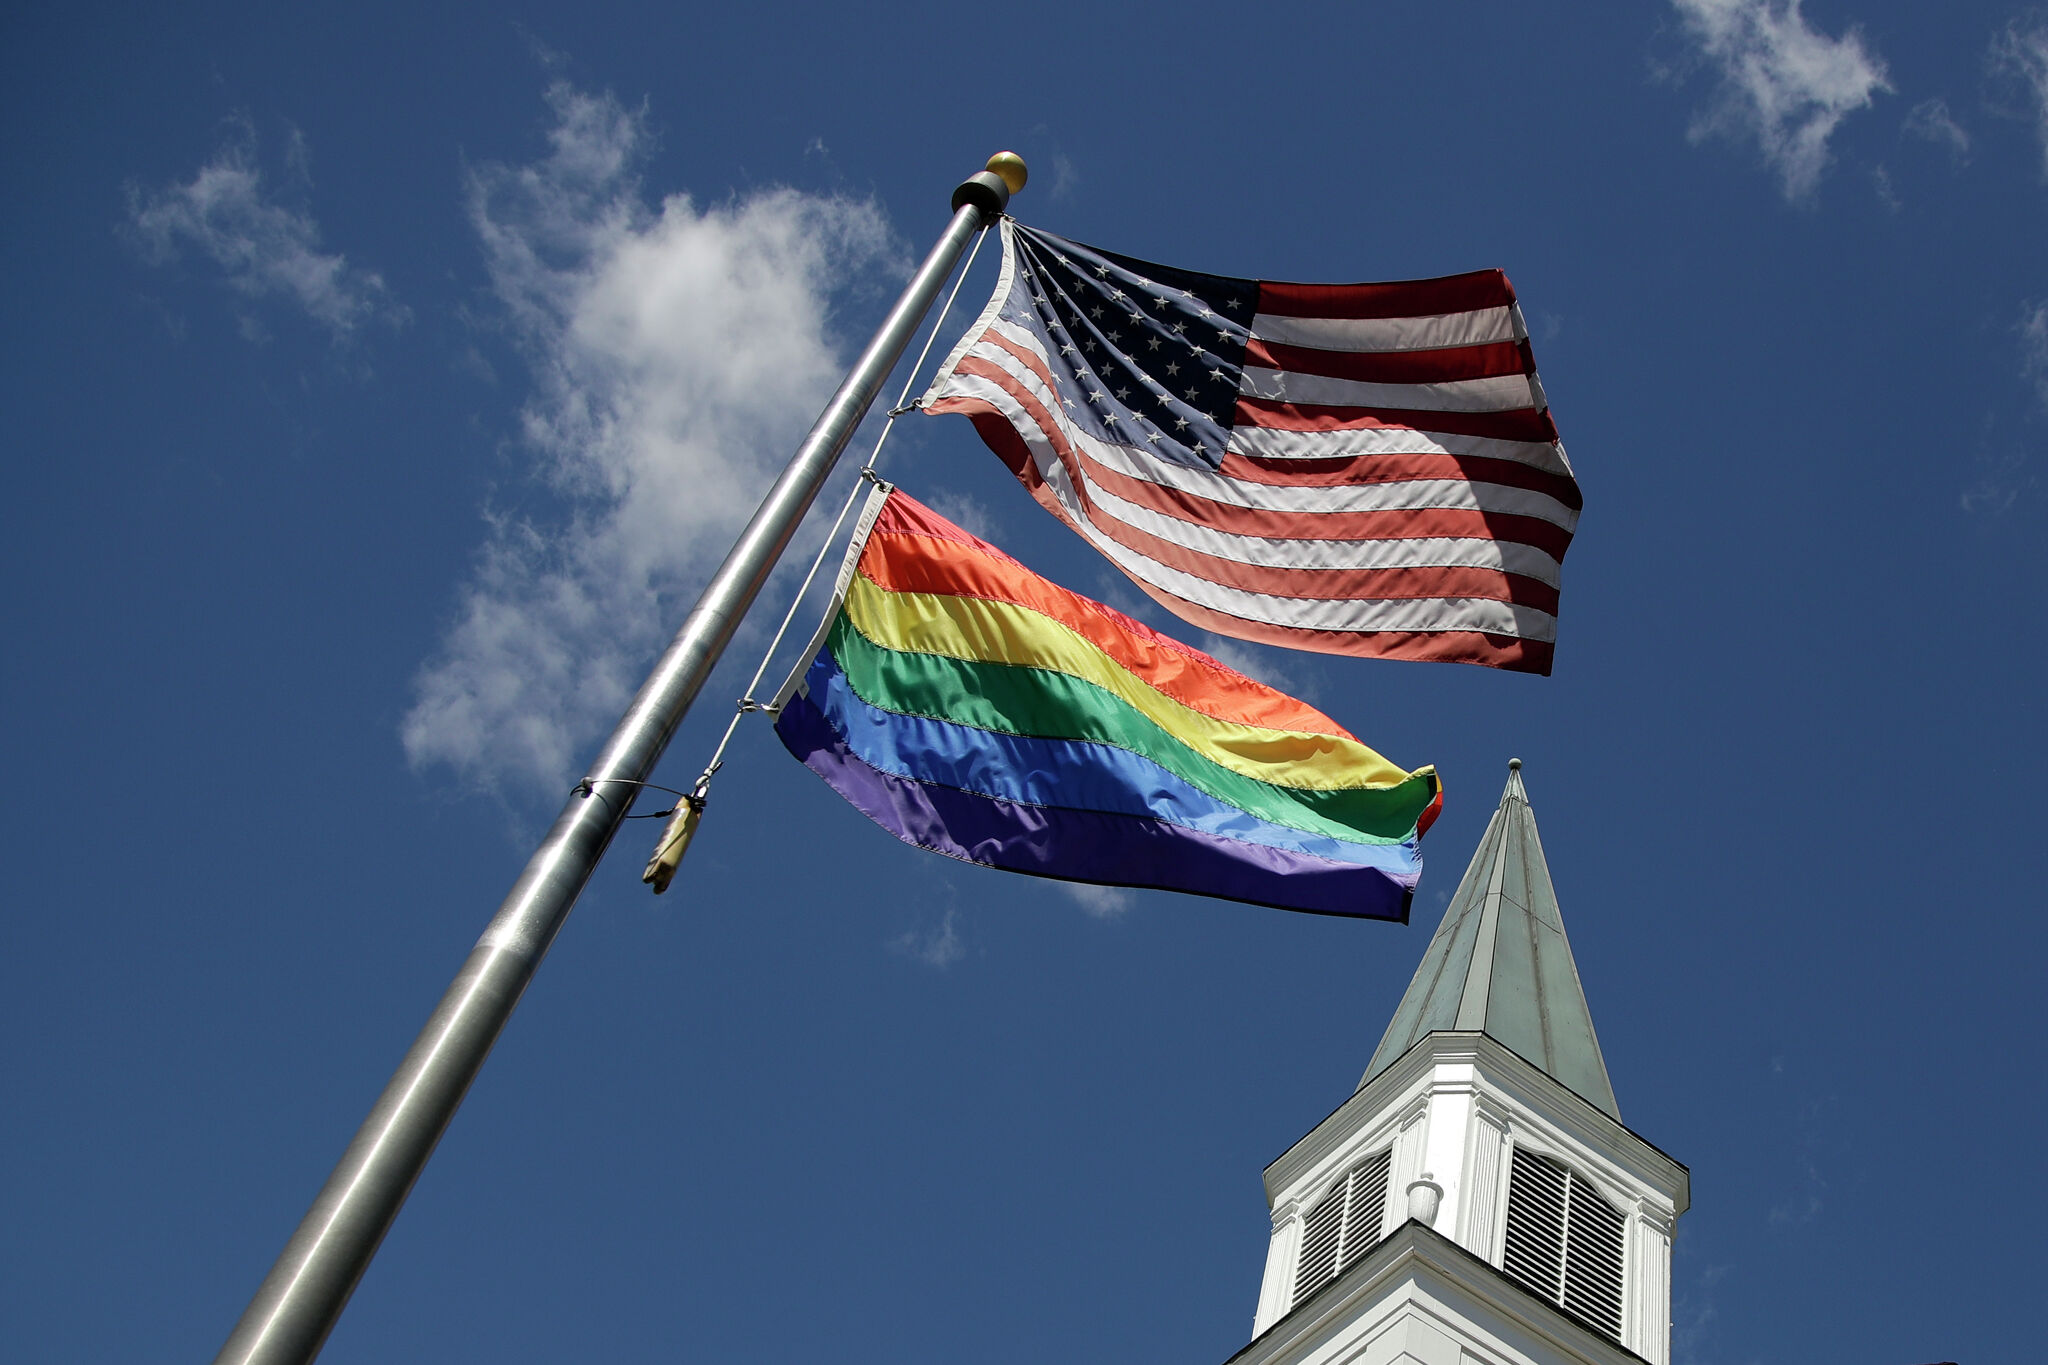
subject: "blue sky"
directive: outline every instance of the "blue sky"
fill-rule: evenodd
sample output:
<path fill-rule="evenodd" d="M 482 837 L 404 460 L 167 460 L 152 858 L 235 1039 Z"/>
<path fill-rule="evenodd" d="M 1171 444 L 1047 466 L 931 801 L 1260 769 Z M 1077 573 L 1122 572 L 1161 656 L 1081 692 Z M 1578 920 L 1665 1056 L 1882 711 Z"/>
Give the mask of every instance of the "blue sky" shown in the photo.
<path fill-rule="evenodd" d="M 1225 643 L 1225 658 L 1318 704 L 1396 761 L 1440 765 L 1448 791 L 1412 927 L 1340 922 L 1156 893 L 1085 893 L 962 866 L 897 846 L 785 757 L 763 723 L 744 726 L 678 887 L 657 901 L 636 880 L 653 824 L 631 825 L 582 902 L 327 1348 L 324 1360 L 1224 1360 L 1247 1339 L 1266 1243 L 1260 1169 L 1351 1092 L 1500 791 L 1506 757 L 1520 755 L 1624 1119 L 1694 1172 L 1673 1266 L 1677 1361 L 2024 1359 L 2042 1269 L 2040 963 L 2044 453 L 2048 417 L 2048 12 L 2012 6 L 1695 0 L 1627 7 L 778 8 L 409 6 L 48 8 L 5 20 L 7 251 L 4 733 L 11 877 L 0 971 L 7 1104 L 0 1106 L 0 1318 L 23 1361 L 209 1359 L 694 590 L 942 222 L 951 185 L 1006 146 L 1034 169 L 1016 214 L 1058 233 L 1180 267 L 1291 280 L 1395 279 L 1502 265 L 1518 287 L 1587 510 L 1566 568 L 1556 676 L 1323 658 Z M 962 420 L 915 418 L 891 435 L 886 471 L 1058 581 L 1137 611 L 1137 595 L 1019 491 Z M 665 781 L 695 774 L 766 636 L 755 620 L 669 752 Z"/>

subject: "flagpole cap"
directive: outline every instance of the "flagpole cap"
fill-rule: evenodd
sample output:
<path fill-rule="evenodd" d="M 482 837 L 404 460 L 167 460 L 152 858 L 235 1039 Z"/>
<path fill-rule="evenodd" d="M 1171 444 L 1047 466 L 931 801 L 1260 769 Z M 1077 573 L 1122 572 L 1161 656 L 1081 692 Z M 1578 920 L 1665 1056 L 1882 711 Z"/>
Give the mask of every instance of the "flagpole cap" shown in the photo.
<path fill-rule="evenodd" d="M 951 202 L 955 213 L 968 204 L 979 208 L 985 214 L 984 227 L 1005 212 L 1010 196 L 1022 188 L 1027 178 L 1027 171 L 1021 158 L 1006 150 L 990 158 L 986 169 L 970 177 L 955 189 Z"/>
<path fill-rule="evenodd" d="M 1028 181 L 1028 169 L 1023 159 L 1012 151 L 1004 150 L 990 157 L 984 169 L 1000 177 L 1013 195 L 1021 191 Z"/>
<path fill-rule="evenodd" d="M 1522 760 L 1518 757 L 1512 757 L 1508 762 L 1508 767 L 1511 772 L 1518 772 L 1523 766 Z"/>

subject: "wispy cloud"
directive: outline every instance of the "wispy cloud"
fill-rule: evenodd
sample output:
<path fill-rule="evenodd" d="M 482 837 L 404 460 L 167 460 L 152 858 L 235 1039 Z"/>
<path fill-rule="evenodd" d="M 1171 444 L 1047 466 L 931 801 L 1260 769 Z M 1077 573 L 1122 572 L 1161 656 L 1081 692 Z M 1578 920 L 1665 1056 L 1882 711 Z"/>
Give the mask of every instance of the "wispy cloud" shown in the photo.
<path fill-rule="evenodd" d="M 129 186 L 127 229 L 152 261 L 162 264 L 181 259 L 189 252 L 209 262 L 247 303 L 275 299 L 294 305 L 340 340 L 370 321 L 403 322 L 407 312 L 393 301 L 379 273 L 350 264 L 344 255 L 321 251 L 319 225 L 303 203 L 308 183 L 306 146 L 295 131 L 287 144 L 285 174 L 288 204 L 266 187 L 258 162 L 254 127 L 244 119 L 235 121 L 228 139 L 191 178 L 148 193 Z M 262 322 L 252 313 L 243 313 L 243 331 L 254 340 L 263 338 Z"/>
<path fill-rule="evenodd" d="M 1305 699 L 1312 690 L 1306 668 L 1311 667 L 1306 660 L 1286 656 L 1276 649 L 1205 633 L 1200 648 L 1225 666 L 1295 697 Z"/>
<path fill-rule="evenodd" d="M 1954 118 L 1945 100 L 1937 97 L 1921 101 L 1910 110 L 1903 124 L 1903 130 L 1908 134 L 1931 143 L 1946 150 L 1958 166 L 1968 161 L 1971 148 L 1971 136 Z"/>
<path fill-rule="evenodd" d="M 1726 1265 L 1709 1265 L 1695 1278 L 1690 1287 L 1679 1287 L 1672 1306 L 1671 1341 L 1673 1359 L 1683 1365 L 1697 1359 L 1706 1342 L 1711 1327 L 1718 1315 L 1718 1287 L 1733 1267 Z"/>
<path fill-rule="evenodd" d="M 948 907 L 937 929 L 925 931 L 907 931 L 890 941 L 890 950 L 935 970 L 945 970 L 963 958 L 966 952 L 965 943 L 958 931 L 956 910 Z"/>
<path fill-rule="evenodd" d="M 1058 886 L 1088 914 L 1097 918 L 1109 919 L 1119 917 L 1135 905 L 1135 896 L 1130 889 L 1060 881 Z"/>
<path fill-rule="evenodd" d="M 620 710 L 685 594 L 713 566 L 842 371 L 829 320 L 835 281 L 893 257 L 891 231 L 872 203 L 775 188 L 704 206 L 682 193 L 650 206 L 634 173 L 649 144 L 643 113 L 558 82 L 546 94 L 555 116 L 548 155 L 526 166 L 482 165 L 468 177 L 470 220 L 481 242 L 494 295 L 531 370 L 534 392 L 522 410 L 521 440 L 536 480 L 560 499 L 553 516 L 492 512 L 487 541 L 439 652 L 420 672 L 402 738 L 415 766 L 443 764 L 483 787 L 565 783 L 580 749 Z"/>
<path fill-rule="evenodd" d="M 2017 328 L 2021 343 L 2022 357 L 2022 371 L 2044 407 L 2048 407 L 2048 298 L 2024 306 Z"/>
<path fill-rule="evenodd" d="M 1854 28 L 1833 39 L 1807 25 L 1799 0 L 1672 0 L 1691 39 L 1718 70 L 1723 84 L 1714 104 L 1694 121 L 1690 135 L 1695 142 L 1717 135 L 1755 140 L 1771 168 L 1778 173 L 1788 200 L 1810 197 L 1829 158 L 1828 139 L 1846 116 L 1870 105 L 1876 93 L 1891 91 L 1885 65 Z"/>
<path fill-rule="evenodd" d="M 1000 523 L 990 509 L 981 501 L 968 495 L 939 491 L 925 496 L 923 500 L 941 515 L 976 537 L 999 545 L 1002 537 Z"/>
<path fill-rule="evenodd" d="M 2042 149 L 2044 174 L 2048 174 L 2048 18 L 2037 12 L 2023 18 L 2014 19 L 1993 42 L 1992 63 L 1995 72 L 2018 83 L 2023 97 L 2035 122 Z"/>

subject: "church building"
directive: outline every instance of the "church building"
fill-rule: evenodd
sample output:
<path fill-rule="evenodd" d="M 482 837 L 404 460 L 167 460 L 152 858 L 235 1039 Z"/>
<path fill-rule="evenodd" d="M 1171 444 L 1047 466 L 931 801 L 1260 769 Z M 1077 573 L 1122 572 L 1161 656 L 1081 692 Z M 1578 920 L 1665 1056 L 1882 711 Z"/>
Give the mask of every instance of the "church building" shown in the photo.
<path fill-rule="evenodd" d="M 1575 965 L 1516 759 L 1499 807 L 1355 1093 L 1265 1170 L 1273 1230 L 1251 1341 L 1227 1365 L 1669 1365 L 1670 1251 L 1675 1221 L 1689 1206 L 1689 1171 L 1622 1123 Z"/>

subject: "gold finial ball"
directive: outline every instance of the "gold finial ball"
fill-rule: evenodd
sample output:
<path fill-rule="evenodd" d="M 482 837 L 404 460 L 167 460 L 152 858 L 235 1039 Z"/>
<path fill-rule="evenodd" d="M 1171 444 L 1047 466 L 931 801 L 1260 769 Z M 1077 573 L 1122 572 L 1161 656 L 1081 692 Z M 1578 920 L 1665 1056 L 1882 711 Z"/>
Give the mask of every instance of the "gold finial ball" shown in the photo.
<path fill-rule="evenodd" d="M 986 169 L 1000 177 L 1013 195 L 1021 191 L 1027 182 L 1028 170 L 1023 159 L 1013 152 L 1006 150 L 993 155 L 987 162 Z"/>

